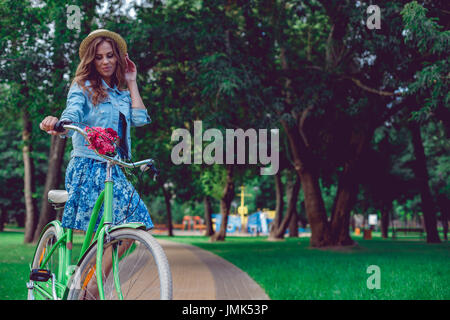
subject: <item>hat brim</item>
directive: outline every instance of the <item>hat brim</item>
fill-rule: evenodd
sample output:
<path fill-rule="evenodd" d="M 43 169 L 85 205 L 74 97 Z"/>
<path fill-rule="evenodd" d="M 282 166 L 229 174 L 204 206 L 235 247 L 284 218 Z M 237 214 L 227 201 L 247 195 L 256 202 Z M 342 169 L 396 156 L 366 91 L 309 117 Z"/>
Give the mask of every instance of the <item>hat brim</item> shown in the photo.
<path fill-rule="evenodd" d="M 104 29 L 98 29 L 94 31 L 93 31 L 84 39 L 80 45 L 79 50 L 79 56 L 81 60 L 90 44 L 95 38 L 102 36 L 108 37 L 114 40 L 117 44 L 119 49 L 123 56 L 125 56 L 127 52 L 127 46 L 125 40 L 118 34 L 114 32 Z"/>

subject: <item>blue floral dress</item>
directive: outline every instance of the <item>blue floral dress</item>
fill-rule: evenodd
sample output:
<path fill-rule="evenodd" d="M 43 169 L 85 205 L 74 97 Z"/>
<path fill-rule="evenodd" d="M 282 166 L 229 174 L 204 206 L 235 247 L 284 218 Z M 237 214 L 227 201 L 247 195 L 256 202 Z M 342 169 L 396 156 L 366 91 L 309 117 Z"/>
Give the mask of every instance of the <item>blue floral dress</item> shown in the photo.
<path fill-rule="evenodd" d="M 62 227 L 67 228 L 76 229 L 86 231 L 88 227 L 92 211 L 96 201 L 101 192 L 104 188 L 104 182 L 106 178 L 106 162 L 102 162 L 91 158 L 83 157 L 72 157 L 66 170 L 65 181 L 65 187 L 69 194 L 68 199 L 65 205 L 62 220 Z M 151 218 L 146 206 L 131 183 L 127 179 L 120 167 L 115 164 L 112 168 L 112 175 L 114 183 L 113 190 L 113 225 L 132 222 L 139 222 L 145 224 L 147 229 L 153 229 L 153 224 Z M 122 117 L 120 119 L 118 135 L 123 142 Z M 100 209 L 99 216 L 95 228 L 96 230 L 103 214 L 103 204 Z M 119 148 L 119 155 L 123 155 L 122 151 Z"/>

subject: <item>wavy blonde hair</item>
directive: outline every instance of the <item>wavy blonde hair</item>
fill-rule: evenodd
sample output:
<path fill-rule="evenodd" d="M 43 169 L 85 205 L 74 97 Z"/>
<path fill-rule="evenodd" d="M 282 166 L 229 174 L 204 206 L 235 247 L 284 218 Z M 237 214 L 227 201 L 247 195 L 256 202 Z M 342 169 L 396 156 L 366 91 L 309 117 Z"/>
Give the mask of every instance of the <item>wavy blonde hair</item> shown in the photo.
<path fill-rule="evenodd" d="M 113 53 L 117 59 L 117 63 L 115 71 L 112 77 L 112 87 L 115 84 L 120 91 L 125 91 L 127 90 L 125 78 L 124 79 L 125 70 L 124 57 L 121 53 L 115 41 L 107 37 L 101 36 L 94 39 L 89 45 L 77 68 L 75 76 L 72 81 L 71 86 L 76 82 L 83 90 L 83 91 L 88 93 L 94 106 L 97 105 L 107 98 L 108 94 L 102 83 L 101 75 L 97 72 L 94 61 L 98 45 L 105 41 L 109 42 L 113 49 Z M 86 80 L 89 80 L 91 84 L 88 88 L 85 84 Z"/>

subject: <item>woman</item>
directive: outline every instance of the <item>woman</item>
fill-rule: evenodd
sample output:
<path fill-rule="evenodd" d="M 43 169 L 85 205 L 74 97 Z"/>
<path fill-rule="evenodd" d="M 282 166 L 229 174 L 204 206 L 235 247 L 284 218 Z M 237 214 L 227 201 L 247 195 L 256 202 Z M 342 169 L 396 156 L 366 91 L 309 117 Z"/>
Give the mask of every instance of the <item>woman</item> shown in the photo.
<path fill-rule="evenodd" d="M 116 33 L 103 29 L 92 31 L 82 42 L 79 49 L 80 62 L 68 94 L 67 105 L 61 116 L 61 120 L 68 120 L 73 121 L 75 125 L 86 125 L 90 127 L 113 128 L 119 135 L 118 153 L 121 158 L 131 158 L 130 126 L 138 127 L 150 123 L 150 118 L 140 96 L 136 81 L 137 70 L 135 65 L 128 57 L 126 44 L 122 37 Z M 60 133 L 53 130 L 58 118 L 51 116 L 46 116 L 40 124 L 40 128 L 52 135 L 60 135 L 62 139 L 67 136 L 72 137 L 73 151 L 66 171 L 65 186 L 69 194 L 64 210 L 62 221 L 62 227 L 86 231 L 95 202 L 103 188 L 106 174 L 106 161 L 88 148 L 87 142 L 82 135 L 72 130 Z M 144 223 L 148 229 L 154 228 L 147 208 L 126 178 L 120 168 L 116 164 L 113 168 L 114 191 L 113 214 L 113 224 L 136 222 Z M 96 224 L 100 221 L 103 211 L 103 205 Z M 129 90 L 121 89 L 125 84 Z"/>

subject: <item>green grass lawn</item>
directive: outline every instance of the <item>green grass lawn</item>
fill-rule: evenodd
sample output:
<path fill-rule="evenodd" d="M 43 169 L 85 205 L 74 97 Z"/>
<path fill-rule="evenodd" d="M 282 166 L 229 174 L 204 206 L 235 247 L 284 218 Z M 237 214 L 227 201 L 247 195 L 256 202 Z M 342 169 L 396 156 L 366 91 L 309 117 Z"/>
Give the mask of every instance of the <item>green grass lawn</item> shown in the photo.
<path fill-rule="evenodd" d="M 268 242 L 264 237 L 254 238 L 228 237 L 224 243 L 210 243 L 207 237 L 185 237 L 179 236 L 172 238 L 157 235 L 158 238 L 189 243 L 210 251 L 228 260 L 249 274 L 264 289 L 271 299 L 450 299 L 450 277 L 449 270 L 450 247 L 449 243 L 435 244 L 431 245 L 419 240 L 407 239 L 394 241 L 381 239 L 376 234 L 373 240 L 363 240 L 359 237 L 353 237 L 359 242 L 359 247 L 343 251 L 321 250 L 309 248 L 309 238 L 290 238 L 280 242 Z M 29 266 L 35 245 L 23 245 L 23 232 L 0 232 L 0 299 L 26 299 L 26 284 L 29 272 Z M 366 272 L 369 265 L 377 265 L 380 269 L 381 289 L 367 289 L 367 280 L 371 275 Z M 75 235 L 74 249 L 78 251 L 81 243 L 81 235 Z"/>
<path fill-rule="evenodd" d="M 35 250 L 36 244 L 23 244 L 24 234 L 21 230 L 17 231 L 10 231 L 0 232 L 0 300 L 12 300 L 27 299 L 27 295 L 26 282 L 28 282 L 31 261 Z M 80 252 L 83 237 L 79 234 L 74 234 L 74 255 Z"/>
<path fill-rule="evenodd" d="M 400 240 L 385 240 L 375 236 L 374 240 L 363 240 L 359 237 L 354 237 L 360 246 L 344 251 L 319 250 L 309 248 L 309 238 L 290 238 L 280 242 L 269 242 L 263 238 L 250 238 L 228 237 L 224 243 L 210 243 L 206 237 L 160 237 L 165 239 L 189 243 L 210 251 L 228 260 L 249 274 L 264 289 L 271 299 L 401 299 L 450 299 L 450 275 L 449 270 L 450 247 L 449 243 L 435 244 L 427 244 L 423 241 L 410 239 Z M 369 265 L 377 265 L 380 269 L 381 288 L 369 290 L 367 286 L 367 280 L 372 274 L 366 273 Z"/>
<path fill-rule="evenodd" d="M 34 245 L 24 245 L 23 242 L 24 234 L 17 232 L 0 232 L 0 299 L 26 299 L 27 295 L 25 284 L 27 280 L 27 273 L 29 274 L 29 265 L 34 249 Z"/>

